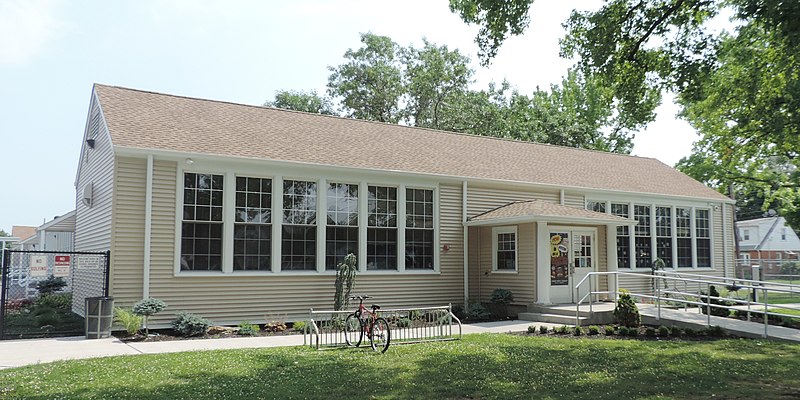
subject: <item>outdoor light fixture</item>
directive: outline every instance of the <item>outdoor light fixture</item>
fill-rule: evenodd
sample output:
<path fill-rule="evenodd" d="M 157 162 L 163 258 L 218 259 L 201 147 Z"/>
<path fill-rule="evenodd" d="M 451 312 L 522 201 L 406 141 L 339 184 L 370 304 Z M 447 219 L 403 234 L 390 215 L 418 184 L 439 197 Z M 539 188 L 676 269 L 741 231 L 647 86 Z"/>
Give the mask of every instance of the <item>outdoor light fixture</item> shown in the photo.
<path fill-rule="evenodd" d="M 186 164 L 188 165 L 192 165 L 194 162 L 191 158 L 187 158 L 185 161 Z"/>
<path fill-rule="evenodd" d="M 94 149 L 95 147 L 95 139 L 87 139 L 86 142 L 89 147 L 89 148 Z"/>

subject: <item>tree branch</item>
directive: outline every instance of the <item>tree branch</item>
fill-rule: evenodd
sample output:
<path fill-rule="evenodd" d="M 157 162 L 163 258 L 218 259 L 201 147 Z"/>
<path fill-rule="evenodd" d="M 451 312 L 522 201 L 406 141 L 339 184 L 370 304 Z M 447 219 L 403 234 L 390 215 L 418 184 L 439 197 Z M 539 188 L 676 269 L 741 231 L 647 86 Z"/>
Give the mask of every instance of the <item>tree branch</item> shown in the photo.
<path fill-rule="evenodd" d="M 643 36 L 638 39 L 634 44 L 628 53 L 626 58 L 630 61 L 635 61 L 635 55 L 638 51 L 640 47 L 649 37 L 655 30 L 655 29 L 665 21 L 681 7 L 686 0 L 678 0 L 670 7 L 653 23 L 652 23 Z"/>

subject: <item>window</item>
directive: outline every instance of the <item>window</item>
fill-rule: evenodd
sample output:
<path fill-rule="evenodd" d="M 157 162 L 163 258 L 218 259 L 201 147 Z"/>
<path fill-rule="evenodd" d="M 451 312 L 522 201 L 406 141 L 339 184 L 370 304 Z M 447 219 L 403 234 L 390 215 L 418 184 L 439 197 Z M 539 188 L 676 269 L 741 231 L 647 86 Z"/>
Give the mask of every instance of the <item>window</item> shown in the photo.
<path fill-rule="evenodd" d="M 652 264 L 652 248 L 650 228 L 651 229 L 650 206 L 638 205 L 634 205 L 634 217 L 638 222 L 634 229 L 635 235 L 635 264 L 636 268 L 650 268 Z"/>
<path fill-rule="evenodd" d="M 283 212 L 281 270 L 316 270 L 316 216 L 317 194 L 317 183 L 309 181 L 284 180 L 283 196 Z"/>
<path fill-rule="evenodd" d="M 433 190 L 425 189 L 406 189 L 406 218 L 405 241 L 405 269 L 434 269 L 434 233 Z"/>
<path fill-rule="evenodd" d="M 663 260 L 665 268 L 672 268 L 673 266 L 672 226 L 671 211 L 671 207 L 656 207 L 656 241 L 657 257 Z"/>
<path fill-rule="evenodd" d="M 710 223 L 709 209 L 696 209 L 695 214 L 696 240 L 697 252 L 697 267 L 711 267 Z"/>
<path fill-rule="evenodd" d="M 326 239 L 326 270 L 335 270 L 339 263 L 343 262 L 345 256 L 350 253 L 358 255 L 358 184 L 329 183 L 327 190 L 327 216 Z"/>
<path fill-rule="evenodd" d="M 233 270 L 250 270 L 271 271 L 271 219 L 272 183 L 271 179 L 267 179 L 247 177 L 236 177 L 236 186 L 234 233 Z"/>
<path fill-rule="evenodd" d="M 630 268 L 630 226 L 617 226 L 617 260 L 619 268 Z M 615 203 L 611 203 L 611 214 L 625 218 L 629 218 L 629 207 L 627 204 Z"/>
<path fill-rule="evenodd" d="M 493 237 L 493 270 L 498 271 L 517 271 L 517 266 L 516 238 L 517 234 L 516 227 L 496 227 L 492 229 Z"/>
<path fill-rule="evenodd" d="M 368 186 L 367 241 L 367 250 L 366 261 L 368 270 L 397 270 L 397 188 L 390 187 Z"/>
<path fill-rule="evenodd" d="M 786 228 L 782 228 L 781 235 L 781 239 L 782 241 L 786 241 Z"/>
<path fill-rule="evenodd" d="M 603 213 L 606 213 L 606 203 L 604 202 L 592 201 L 588 201 L 587 204 L 586 209 L 592 211 Z"/>
<path fill-rule="evenodd" d="M 221 271 L 222 267 L 223 195 L 223 175 L 192 173 L 184 173 L 183 215 L 181 233 L 180 269 L 186 271 Z"/>
<path fill-rule="evenodd" d="M 744 229 L 742 232 L 743 240 L 750 240 L 750 233 L 749 229 Z"/>
<path fill-rule="evenodd" d="M 692 267 L 692 251 L 691 228 L 691 209 L 687 208 L 676 208 L 676 214 L 675 218 L 676 222 L 677 250 L 677 267 Z"/>

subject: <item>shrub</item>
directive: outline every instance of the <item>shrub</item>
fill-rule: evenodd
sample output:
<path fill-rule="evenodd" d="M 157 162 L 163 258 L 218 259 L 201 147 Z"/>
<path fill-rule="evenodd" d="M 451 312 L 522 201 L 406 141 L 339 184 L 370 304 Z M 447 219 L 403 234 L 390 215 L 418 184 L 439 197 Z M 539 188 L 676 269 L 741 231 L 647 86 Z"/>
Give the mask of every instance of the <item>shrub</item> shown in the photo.
<path fill-rule="evenodd" d="M 587 332 L 587 334 L 591 336 L 598 335 L 600 332 L 599 327 L 595 326 L 589 326 Z"/>
<path fill-rule="evenodd" d="M 61 277 L 55 277 L 51 274 L 47 279 L 37 282 L 36 287 L 40 294 L 54 293 L 61 290 L 68 285 L 65 279 Z"/>
<path fill-rule="evenodd" d="M 580 336 L 583 335 L 583 329 L 579 326 L 575 326 L 573 330 L 573 334 L 576 336 Z"/>
<path fill-rule="evenodd" d="M 690 328 L 686 328 L 684 330 L 684 334 L 687 336 L 691 336 L 689 337 L 696 335 L 697 332 L 694 329 Z"/>
<path fill-rule="evenodd" d="M 706 334 L 711 337 L 722 337 L 726 334 L 722 327 L 718 326 L 711 326 L 706 329 Z"/>
<path fill-rule="evenodd" d="M 645 331 L 645 336 L 650 337 L 655 337 L 656 335 L 656 330 L 652 327 L 647 327 Z"/>
<path fill-rule="evenodd" d="M 659 336 L 664 337 L 670 336 L 669 335 L 669 328 L 665 326 L 660 326 L 658 329 Z"/>
<path fill-rule="evenodd" d="M 457 318 L 462 319 L 466 319 L 466 313 L 463 305 L 459 304 L 455 304 L 453 305 L 452 306 L 452 312 Z"/>
<path fill-rule="evenodd" d="M 549 330 L 547 326 L 542 325 L 542 326 L 539 327 L 539 333 L 542 334 L 547 334 Z"/>
<path fill-rule="evenodd" d="M 401 318 L 397 320 L 396 325 L 397 327 L 404 328 L 410 327 L 412 324 L 412 323 L 411 319 L 407 318 Z"/>
<path fill-rule="evenodd" d="M 59 310 L 64 311 L 71 311 L 72 305 L 72 293 L 63 292 L 61 293 L 46 293 L 41 295 L 35 300 L 34 304 L 38 307 L 48 307 Z"/>
<path fill-rule="evenodd" d="M 722 300 L 712 297 L 720 297 L 719 293 L 714 285 L 709 286 L 709 292 L 707 295 L 703 292 L 700 293 L 707 296 L 701 296 L 702 301 L 708 305 L 710 300 L 711 310 L 710 308 L 711 315 L 724 317 L 728 317 L 730 314 L 730 310 L 726 308 L 714 307 L 714 305 L 730 306 L 734 303 L 727 301 Z M 703 314 L 708 314 L 708 306 L 704 305 L 701 308 Z"/>
<path fill-rule="evenodd" d="M 604 331 L 605 335 L 609 336 L 613 336 L 615 333 L 615 327 L 613 326 L 605 326 Z"/>
<path fill-rule="evenodd" d="M 238 334 L 244 336 L 257 336 L 261 330 L 258 324 L 252 324 L 248 321 L 241 321 L 238 326 L 239 327 Z"/>
<path fill-rule="evenodd" d="M 133 336 L 137 334 L 141 328 L 143 320 L 143 317 L 125 309 L 118 307 L 114 307 L 114 321 L 122 325 L 122 326 L 128 334 L 128 335 Z"/>
<path fill-rule="evenodd" d="M 490 301 L 494 304 L 498 304 L 507 305 L 513 302 L 514 298 L 513 293 L 509 290 L 500 288 L 496 288 L 492 293 Z"/>
<path fill-rule="evenodd" d="M 565 325 L 560 326 L 562 327 L 557 328 L 556 332 L 560 334 L 568 334 L 569 332 L 569 327 Z"/>
<path fill-rule="evenodd" d="M 304 321 L 300 320 L 302 321 L 295 321 L 293 324 L 293 330 L 298 331 L 304 332 L 308 327 L 309 326 L 308 322 Z"/>
<path fill-rule="evenodd" d="M 618 330 L 618 334 L 621 336 L 628 336 L 628 331 L 631 329 L 625 326 L 619 326 Z"/>
<path fill-rule="evenodd" d="M 628 329 L 628 336 L 632 337 L 636 337 L 639 336 L 639 328 L 637 327 L 633 327 Z"/>
<path fill-rule="evenodd" d="M 746 310 L 738 309 L 734 311 L 734 315 L 739 318 L 746 319 L 748 314 L 748 311 Z"/>
<path fill-rule="evenodd" d="M 201 335 L 205 334 L 211 324 L 210 321 L 197 315 L 185 312 L 180 312 L 172 323 L 173 329 L 180 335 L 188 337 Z"/>
<path fill-rule="evenodd" d="M 536 326 L 532 325 L 529 325 L 527 328 L 527 332 L 530 334 L 532 334 L 536 333 Z"/>
<path fill-rule="evenodd" d="M 408 318 L 412 320 L 418 320 L 423 318 L 423 314 L 422 311 L 418 310 L 412 310 L 408 312 L 410 313 L 409 314 Z"/>
<path fill-rule="evenodd" d="M 473 303 L 469 305 L 467 312 L 467 319 L 475 321 L 481 321 L 486 320 L 490 318 L 490 314 L 486 308 L 480 303 Z"/>
<path fill-rule="evenodd" d="M 678 326 L 674 326 L 670 328 L 670 335 L 674 337 L 679 337 L 681 336 L 683 332 L 682 332 L 681 328 L 677 327 Z"/>
<path fill-rule="evenodd" d="M 623 290 L 617 303 L 613 313 L 618 324 L 628 327 L 637 327 L 641 324 L 641 319 L 638 308 L 628 292 Z"/>
<path fill-rule="evenodd" d="M 167 307 L 166 303 L 158 299 L 152 298 L 146 298 L 148 299 L 143 299 L 136 303 L 134 305 L 132 310 L 134 314 L 139 315 L 144 317 L 144 323 L 145 331 L 149 336 L 148 318 L 151 316 L 156 314 L 161 311 Z"/>

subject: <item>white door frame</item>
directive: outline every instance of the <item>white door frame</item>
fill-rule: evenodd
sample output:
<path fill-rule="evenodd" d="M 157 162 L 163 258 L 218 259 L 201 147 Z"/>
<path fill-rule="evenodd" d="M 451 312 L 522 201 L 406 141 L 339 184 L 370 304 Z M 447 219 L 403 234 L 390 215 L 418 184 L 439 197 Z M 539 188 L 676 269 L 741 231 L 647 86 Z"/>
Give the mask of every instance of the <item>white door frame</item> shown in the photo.
<path fill-rule="evenodd" d="M 592 238 L 591 249 L 591 271 L 598 271 L 598 231 L 597 227 L 566 226 L 547 225 L 547 242 L 549 243 L 551 238 L 551 234 L 561 232 L 568 233 L 569 237 L 569 247 L 567 251 L 569 270 L 568 284 L 555 286 L 551 285 L 550 279 L 551 261 L 550 254 L 548 251 L 547 262 L 543 267 L 547 272 L 548 281 L 547 283 L 550 303 L 563 303 L 567 302 L 572 303 L 576 302 L 575 295 L 575 286 L 578 282 L 574 274 L 575 266 L 575 258 L 573 248 L 575 234 L 590 234 Z M 592 278 L 596 290 L 596 277 Z M 568 293 L 564 293 L 565 288 Z"/>

